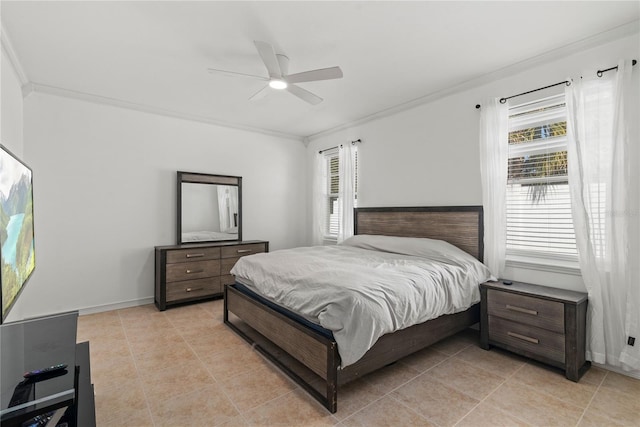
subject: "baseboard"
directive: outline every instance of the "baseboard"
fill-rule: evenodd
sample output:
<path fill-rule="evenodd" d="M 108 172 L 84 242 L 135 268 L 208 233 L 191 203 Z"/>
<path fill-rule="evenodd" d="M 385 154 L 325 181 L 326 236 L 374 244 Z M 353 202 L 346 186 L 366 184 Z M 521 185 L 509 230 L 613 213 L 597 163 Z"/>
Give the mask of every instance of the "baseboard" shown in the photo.
<path fill-rule="evenodd" d="M 139 306 L 144 305 L 151 304 L 155 301 L 153 297 L 148 297 L 140 299 L 125 301 L 117 303 L 106 304 L 97 306 L 89 307 L 82 308 L 78 310 L 80 315 L 94 314 L 97 313 L 121 309 Z"/>
<path fill-rule="evenodd" d="M 599 368 L 617 373 L 637 379 L 640 379 L 640 372 L 639 370 L 631 371 L 626 371 L 614 366 L 603 364 L 593 363 L 592 361 L 592 366 L 595 366 Z"/>

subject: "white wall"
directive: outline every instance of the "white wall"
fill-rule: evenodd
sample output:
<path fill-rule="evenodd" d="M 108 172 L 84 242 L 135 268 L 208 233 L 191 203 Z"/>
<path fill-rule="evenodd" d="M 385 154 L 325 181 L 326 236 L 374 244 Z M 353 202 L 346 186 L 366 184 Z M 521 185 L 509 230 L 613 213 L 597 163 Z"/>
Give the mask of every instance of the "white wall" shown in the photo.
<path fill-rule="evenodd" d="M 22 159 L 23 149 L 23 100 L 20 81 L 3 47 L 0 62 L 0 76 L 1 80 L 0 87 L 0 143 L 5 146 L 14 154 Z"/>
<path fill-rule="evenodd" d="M 301 142 L 272 136 L 155 115 L 34 92 L 25 99 L 24 155 L 34 172 L 34 188 L 36 267 L 33 277 L 16 304 L 14 317 L 19 318 L 76 309 L 122 306 L 152 301 L 154 279 L 153 246 L 175 244 L 176 192 L 176 170 L 243 176 L 243 236 L 245 240 L 258 239 L 269 240 L 271 249 L 299 246 L 304 243 L 305 147 Z"/>
<path fill-rule="evenodd" d="M 474 107 L 486 97 L 505 97 L 561 81 L 568 77 L 589 73 L 595 74 L 595 70 L 615 66 L 620 58 L 640 58 L 640 38 L 637 34 L 552 61 L 523 72 L 447 96 L 409 110 L 354 126 L 312 140 L 307 149 L 308 182 L 311 183 L 313 159 L 318 150 L 360 138 L 363 142 L 359 147 L 359 206 L 480 205 L 482 201 L 479 161 L 479 111 Z M 504 275 L 513 279 L 569 289 L 584 290 L 580 276 L 511 268 Z M 640 66 L 635 66 L 633 74 L 635 79 L 640 79 Z M 638 132 L 636 126 L 633 141 L 638 142 Z M 311 207 L 307 219 L 311 221 Z M 640 94 L 634 93 L 636 100 Z"/>
<path fill-rule="evenodd" d="M 0 65 L 0 143 L 6 147 L 15 155 L 28 164 L 23 155 L 23 100 L 21 88 L 21 84 L 16 71 L 13 67 L 3 46 L 1 50 Z M 19 299 L 10 312 L 6 320 L 8 321 L 17 319 L 15 313 L 19 311 L 17 307 Z"/>

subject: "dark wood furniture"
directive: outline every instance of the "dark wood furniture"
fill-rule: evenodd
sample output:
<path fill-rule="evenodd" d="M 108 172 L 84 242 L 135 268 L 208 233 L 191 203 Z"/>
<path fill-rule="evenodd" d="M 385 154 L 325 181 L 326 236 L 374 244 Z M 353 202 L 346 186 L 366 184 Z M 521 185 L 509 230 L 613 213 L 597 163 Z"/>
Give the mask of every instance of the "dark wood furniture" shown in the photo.
<path fill-rule="evenodd" d="M 444 316 L 383 336 L 358 362 L 341 369 L 337 345 L 334 340 L 284 315 L 256 299 L 248 296 L 232 286 L 225 286 L 224 322 L 249 342 L 332 412 L 336 412 L 338 386 L 358 378 L 473 325 L 479 321 L 479 303 L 464 312 Z M 483 251 L 483 213 L 481 205 L 456 207 L 366 208 L 356 208 L 355 213 L 355 234 L 373 234 L 412 237 L 424 237 L 445 240 L 461 248 L 482 261 Z"/>
<path fill-rule="evenodd" d="M 96 427 L 95 406 L 94 387 L 91 381 L 90 354 L 90 344 L 88 341 L 76 344 L 76 363 L 75 376 L 76 404 L 75 408 L 76 424 L 79 427 Z"/>
<path fill-rule="evenodd" d="M 169 306 L 182 303 L 222 296 L 224 285 L 234 283 L 234 277 L 230 274 L 230 270 L 241 256 L 268 251 L 268 241 L 226 241 L 221 242 L 202 244 L 186 244 L 155 247 L 155 303 L 158 309 L 163 311 Z"/>
<path fill-rule="evenodd" d="M 588 299 L 586 293 L 577 292 L 518 282 L 506 285 L 501 282 L 488 282 L 481 285 L 481 347 L 487 350 L 493 345 L 565 370 L 565 376 L 576 383 L 591 365 L 585 358 L 586 314 Z"/>
<path fill-rule="evenodd" d="M 77 312 L 71 312 L 8 323 L 0 326 L 0 333 L 2 368 L 0 372 L 1 401 L 0 410 L 0 425 L 4 427 L 40 425 L 45 426 L 92 427 L 96 426 L 94 391 L 91 379 L 89 342 L 76 344 Z M 23 372 L 49 367 L 57 364 L 67 364 L 67 369 L 29 379 L 22 378 Z"/>

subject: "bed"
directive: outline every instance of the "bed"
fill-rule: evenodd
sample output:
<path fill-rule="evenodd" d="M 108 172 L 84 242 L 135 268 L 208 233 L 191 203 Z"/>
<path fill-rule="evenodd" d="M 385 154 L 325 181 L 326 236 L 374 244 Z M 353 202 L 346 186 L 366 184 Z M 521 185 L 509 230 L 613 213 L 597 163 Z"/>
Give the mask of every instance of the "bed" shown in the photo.
<path fill-rule="evenodd" d="M 479 321 L 479 303 L 463 311 L 445 315 L 381 336 L 369 350 L 354 363 L 342 366 L 336 339 L 330 332 L 292 311 L 276 304 L 240 283 L 225 287 L 224 322 L 299 384 L 331 412 L 336 413 L 338 386 L 356 379 L 467 328 Z M 356 208 L 354 215 L 356 235 L 371 235 L 430 238 L 448 242 L 481 261 L 483 252 L 483 213 L 481 205 L 454 207 L 366 208 Z"/>
<path fill-rule="evenodd" d="M 202 231 L 182 232 L 182 242 L 184 243 L 205 241 L 228 240 L 237 240 L 238 238 L 237 226 L 236 228 L 230 231 Z"/>

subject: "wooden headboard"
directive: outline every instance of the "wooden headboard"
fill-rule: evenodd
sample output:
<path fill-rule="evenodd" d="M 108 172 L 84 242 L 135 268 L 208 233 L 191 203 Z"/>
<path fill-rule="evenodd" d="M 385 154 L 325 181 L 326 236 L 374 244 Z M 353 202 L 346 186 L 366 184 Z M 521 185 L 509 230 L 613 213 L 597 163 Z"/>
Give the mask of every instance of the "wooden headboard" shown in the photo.
<path fill-rule="evenodd" d="M 483 206 L 442 206 L 440 207 L 393 207 L 371 208 L 355 208 L 354 213 L 354 234 L 370 234 L 407 237 L 417 237 L 444 240 L 460 248 L 483 262 Z"/>

